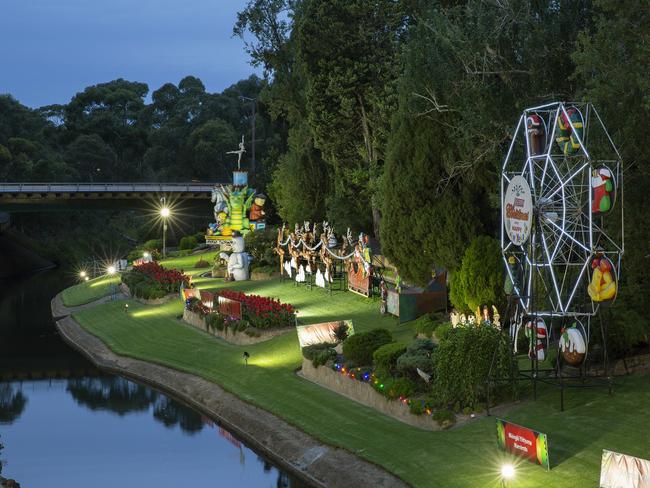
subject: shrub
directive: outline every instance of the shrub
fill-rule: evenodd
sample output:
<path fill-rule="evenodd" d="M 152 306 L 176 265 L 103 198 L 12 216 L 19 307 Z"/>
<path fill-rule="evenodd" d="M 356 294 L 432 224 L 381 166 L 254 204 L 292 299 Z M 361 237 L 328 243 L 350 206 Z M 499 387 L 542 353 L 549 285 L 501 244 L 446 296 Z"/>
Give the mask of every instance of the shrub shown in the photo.
<path fill-rule="evenodd" d="M 419 381 L 420 377 L 416 369 L 419 369 L 428 374 L 433 374 L 434 370 L 433 361 L 431 355 L 435 345 L 430 339 L 419 339 L 412 342 L 401 356 L 397 359 L 396 366 L 397 371 Z"/>
<path fill-rule="evenodd" d="M 261 336 L 261 332 L 257 329 L 253 327 L 247 327 L 244 331 L 245 334 L 252 337 L 259 337 Z"/>
<path fill-rule="evenodd" d="M 194 249 L 198 245 L 196 237 L 192 235 L 193 236 L 185 236 L 180 239 L 179 249 L 182 250 L 190 250 Z"/>
<path fill-rule="evenodd" d="M 399 357 L 406 351 L 406 347 L 403 343 L 392 343 L 386 344 L 378 348 L 373 354 L 375 369 L 379 376 L 384 376 L 393 375 L 396 370 L 396 364 Z"/>
<path fill-rule="evenodd" d="M 421 334 L 427 337 L 431 338 L 435 329 L 440 324 L 433 316 L 429 314 L 425 314 L 416 320 L 414 324 L 416 333 Z"/>
<path fill-rule="evenodd" d="M 343 343 L 343 353 L 347 361 L 351 361 L 358 366 L 367 366 L 372 364 L 373 354 L 378 348 L 385 344 L 392 342 L 392 335 L 387 329 L 375 329 L 368 332 L 353 335 L 347 338 Z"/>
<path fill-rule="evenodd" d="M 433 361 L 435 372 L 433 390 L 437 404 L 445 407 L 458 404 L 458 410 L 467 407 L 474 408 L 486 399 L 486 383 L 494 351 L 498 341 L 502 341 L 499 351 L 499 355 L 496 359 L 494 373 L 503 378 L 507 378 L 516 366 L 512 361 L 507 342 L 507 338 L 496 329 L 491 326 L 453 328 L 446 338 L 441 341 L 433 353 Z M 501 389 L 508 387 L 504 385 Z"/>
<path fill-rule="evenodd" d="M 152 252 L 150 251 L 158 250 L 162 248 L 162 240 L 160 239 L 153 239 L 145 242 L 142 248 L 147 251 Z"/>
<path fill-rule="evenodd" d="M 422 401 L 420 400 L 414 400 L 409 403 L 409 409 L 410 413 L 415 415 L 419 415 L 423 414 L 425 409 Z"/>
<path fill-rule="evenodd" d="M 467 312 L 473 312 L 482 304 L 495 304 L 500 310 L 504 300 L 503 286 L 504 282 L 504 266 L 499 242 L 495 239 L 488 236 L 479 236 L 472 240 L 463 257 L 460 269 L 452 275 L 450 291 L 450 299 L 453 305 L 459 310 Z"/>
<path fill-rule="evenodd" d="M 194 268 L 206 268 L 210 267 L 210 263 L 207 261 L 203 259 L 200 259 L 195 263 Z"/>
<path fill-rule="evenodd" d="M 456 420 L 454 413 L 452 411 L 445 409 L 440 409 L 435 411 L 432 417 L 438 424 L 444 428 L 448 428 L 455 424 Z"/>
<path fill-rule="evenodd" d="M 336 351 L 334 350 L 335 344 L 325 343 L 321 343 L 319 344 L 313 344 L 302 348 L 302 353 L 305 358 L 312 361 L 313 366 L 316 367 L 326 364 L 331 359 L 336 359 Z"/>
<path fill-rule="evenodd" d="M 448 335 L 453 328 L 452 324 L 450 323 L 446 323 L 440 325 L 436 328 L 434 333 L 438 341 L 443 341 Z"/>
<path fill-rule="evenodd" d="M 224 329 L 224 316 L 218 313 L 210 313 L 206 318 L 206 323 L 209 329 L 215 330 L 215 329 L 220 331 Z"/>
<path fill-rule="evenodd" d="M 392 400 L 402 397 L 409 397 L 417 390 L 417 385 L 411 380 L 407 378 L 390 378 L 384 381 L 384 388 L 380 390 L 386 397 Z"/>
<path fill-rule="evenodd" d="M 271 227 L 265 229 L 247 233 L 244 238 L 247 252 L 251 255 L 256 266 L 274 266 L 278 263 L 278 259 L 273 250 L 275 246 L 277 237 L 277 231 Z"/>

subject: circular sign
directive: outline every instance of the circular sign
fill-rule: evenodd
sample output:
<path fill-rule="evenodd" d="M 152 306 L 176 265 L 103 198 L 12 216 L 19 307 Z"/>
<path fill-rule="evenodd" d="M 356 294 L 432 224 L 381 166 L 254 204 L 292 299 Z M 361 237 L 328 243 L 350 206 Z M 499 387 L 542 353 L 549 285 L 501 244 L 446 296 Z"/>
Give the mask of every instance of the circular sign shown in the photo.
<path fill-rule="evenodd" d="M 512 178 L 509 183 L 504 196 L 503 205 L 503 216 L 506 232 L 513 244 L 517 245 L 521 245 L 527 241 L 531 232 L 532 218 L 532 202 L 531 191 L 528 183 L 524 177 L 517 175 Z"/>

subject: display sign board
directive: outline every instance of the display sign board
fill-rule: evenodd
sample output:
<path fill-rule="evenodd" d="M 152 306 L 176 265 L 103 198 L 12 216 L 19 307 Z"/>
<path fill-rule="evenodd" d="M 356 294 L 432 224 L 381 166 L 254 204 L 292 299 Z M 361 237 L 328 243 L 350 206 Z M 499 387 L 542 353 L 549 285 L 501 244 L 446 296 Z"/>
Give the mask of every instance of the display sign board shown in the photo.
<path fill-rule="evenodd" d="M 334 331 L 343 323 L 347 324 L 348 328 L 347 330 L 348 336 L 355 334 L 351 320 L 346 320 L 344 321 L 340 321 L 320 323 L 296 327 L 297 332 L 300 345 L 301 348 L 314 344 L 329 343 L 333 344 L 338 342 Z"/>
<path fill-rule="evenodd" d="M 648 460 L 606 450 L 603 451 L 601 462 L 601 470 L 599 488 L 650 488 L 650 461 Z"/>
<path fill-rule="evenodd" d="M 242 303 L 238 301 L 219 296 L 218 298 L 219 310 L 218 308 L 220 314 L 225 315 L 239 319 L 243 318 L 242 317 Z"/>
<path fill-rule="evenodd" d="M 532 226 L 532 200 L 530 186 L 524 177 L 517 175 L 511 179 L 506 190 L 503 201 L 503 219 L 507 235 L 513 244 L 518 245 L 524 244 L 529 238 Z"/>
<path fill-rule="evenodd" d="M 501 419 L 496 419 L 498 447 L 502 450 L 526 459 L 550 470 L 547 435 L 533 430 Z"/>

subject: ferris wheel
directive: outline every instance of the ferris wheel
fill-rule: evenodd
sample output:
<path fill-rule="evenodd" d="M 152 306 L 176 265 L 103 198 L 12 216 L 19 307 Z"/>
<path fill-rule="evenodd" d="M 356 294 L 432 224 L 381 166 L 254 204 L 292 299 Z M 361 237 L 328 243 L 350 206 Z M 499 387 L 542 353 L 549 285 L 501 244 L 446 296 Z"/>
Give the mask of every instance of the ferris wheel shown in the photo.
<path fill-rule="evenodd" d="M 621 157 L 599 115 L 591 103 L 554 103 L 525 109 L 520 117 L 504 162 L 501 177 L 501 203 L 502 207 L 501 248 L 514 300 L 521 316 L 535 317 L 531 322 L 560 318 L 572 324 L 572 333 L 566 335 L 566 340 L 583 341 L 585 352 L 589 340 L 591 319 L 602 305 L 613 302 L 617 293 L 621 257 L 624 251 Z"/>

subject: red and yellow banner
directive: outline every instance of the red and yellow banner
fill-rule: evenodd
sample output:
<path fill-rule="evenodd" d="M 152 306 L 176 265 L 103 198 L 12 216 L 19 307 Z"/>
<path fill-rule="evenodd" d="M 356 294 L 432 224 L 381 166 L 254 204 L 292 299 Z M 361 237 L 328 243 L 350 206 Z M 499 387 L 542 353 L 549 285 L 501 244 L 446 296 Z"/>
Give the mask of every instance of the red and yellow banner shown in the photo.
<path fill-rule="evenodd" d="M 497 435 L 498 445 L 500 449 L 526 459 L 547 469 L 550 469 L 548 450 L 548 443 L 546 434 L 497 418 Z"/>

